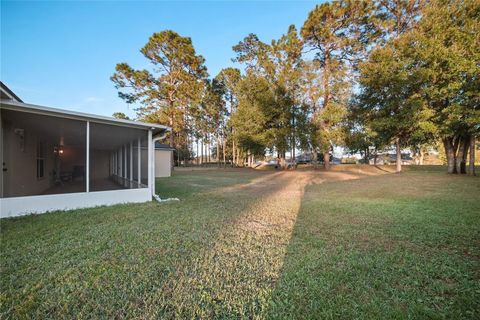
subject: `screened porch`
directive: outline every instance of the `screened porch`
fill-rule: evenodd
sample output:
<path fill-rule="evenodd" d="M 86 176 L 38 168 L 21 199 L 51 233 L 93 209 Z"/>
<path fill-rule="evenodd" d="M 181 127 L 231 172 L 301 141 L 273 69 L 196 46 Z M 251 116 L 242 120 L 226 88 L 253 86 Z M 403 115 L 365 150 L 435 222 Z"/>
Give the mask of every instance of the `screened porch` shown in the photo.
<path fill-rule="evenodd" d="M 1 125 L 2 177 L 0 185 L 1 198 L 74 193 L 129 189 L 148 188 L 148 147 L 149 129 L 141 129 L 126 125 L 118 125 L 93 121 L 84 121 L 68 117 L 61 117 L 1 108 Z"/>

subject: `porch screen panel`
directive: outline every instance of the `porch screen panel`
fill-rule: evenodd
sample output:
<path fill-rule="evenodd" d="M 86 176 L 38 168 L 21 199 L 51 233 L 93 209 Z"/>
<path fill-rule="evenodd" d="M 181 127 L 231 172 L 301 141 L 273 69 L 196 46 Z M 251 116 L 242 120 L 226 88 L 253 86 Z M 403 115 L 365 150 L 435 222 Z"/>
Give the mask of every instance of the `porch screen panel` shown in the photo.
<path fill-rule="evenodd" d="M 146 188 L 147 184 L 142 183 L 138 178 L 138 165 L 143 163 L 144 152 L 140 152 L 140 160 L 138 151 L 140 142 L 140 151 L 147 140 L 148 135 L 148 131 L 134 128 L 100 123 L 90 122 L 90 145 L 89 156 L 90 180 L 89 192 L 113 190 L 141 188 Z"/>
<path fill-rule="evenodd" d="M 3 173 L 2 177 L 3 181 L 1 197 L 15 197 L 84 192 L 86 191 L 86 122 L 82 121 L 33 113 L 1 109 L 2 135 Z"/>

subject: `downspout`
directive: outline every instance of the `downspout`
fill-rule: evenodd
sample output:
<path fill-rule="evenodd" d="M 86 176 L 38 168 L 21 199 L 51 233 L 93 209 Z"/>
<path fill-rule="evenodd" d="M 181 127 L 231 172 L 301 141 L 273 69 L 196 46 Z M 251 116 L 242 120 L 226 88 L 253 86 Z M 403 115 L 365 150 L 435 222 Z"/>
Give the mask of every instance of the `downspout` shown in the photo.
<path fill-rule="evenodd" d="M 175 198 L 161 199 L 160 196 L 155 193 L 155 143 L 158 141 L 163 140 L 167 136 L 167 132 L 166 131 L 163 135 L 156 137 L 155 136 L 152 140 L 152 161 L 151 159 L 152 165 L 152 172 L 150 173 L 152 176 L 152 196 L 157 202 L 178 201 L 180 200 L 177 198 Z M 171 129 L 167 131 L 171 131 L 173 129 Z"/>

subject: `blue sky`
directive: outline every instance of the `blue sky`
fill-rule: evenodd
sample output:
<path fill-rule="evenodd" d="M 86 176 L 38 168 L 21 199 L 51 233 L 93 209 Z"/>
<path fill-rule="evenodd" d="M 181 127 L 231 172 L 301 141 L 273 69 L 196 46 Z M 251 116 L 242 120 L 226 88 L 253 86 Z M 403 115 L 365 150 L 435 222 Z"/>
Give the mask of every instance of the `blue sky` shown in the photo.
<path fill-rule="evenodd" d="M 240 2 L 200 1 L 191 2 L 127 1 L 116 2 L 112 1 L 32 1 L 26 2 L 1 0 L 1 36 L 0 79 L 26 102 L 36 104 L 104 115 L 110 115 L 117 110 L 132 116 L 135 112 L 118 97 L 110 78 L 117 62 L 126 62 L 136 68 L 147 67 L 147 61 L 139 52 L 152 33 L 171 28 L 183 36 L 190 36 L 198 53 L 204 56 L 210 75 L 215 76 L 221 68 L 235 65 L 230 61 L 234 54 L 230 48 L 250 33 L 256 33 L 264 42 L 280 37 L 292 23 L 300 28 L 310 11 L 318 1 L 244 1 Z"/>

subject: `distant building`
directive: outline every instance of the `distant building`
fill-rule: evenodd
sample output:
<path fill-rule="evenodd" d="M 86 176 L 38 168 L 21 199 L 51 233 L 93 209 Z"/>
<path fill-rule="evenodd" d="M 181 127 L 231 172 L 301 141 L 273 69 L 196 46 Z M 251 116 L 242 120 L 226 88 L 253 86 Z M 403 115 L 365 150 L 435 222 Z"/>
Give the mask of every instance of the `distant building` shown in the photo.
<path fill-rule="evenodd" d="M 172 169 L 172 154 L 175 149 L 171 147 L 167 144 L 161 144 L 158 140 L 155 144 L 155 178 L 164 177 L 170 177 Z"/>
<path fill-rule="evenodd" d="M 377 165 L 391 165 L 396 164 L 396 154 L 380 154 L 376 155 L 371 155 L 369 159 L 369 164 L 372 165 L 376 164 Z M 401 156 L 402 161 L 402 165 L 409 165 L 414 164 L 414 160 L 409 153 L 402 153 Z M 375 159 L 376 156 L 376 161 Z"/>

